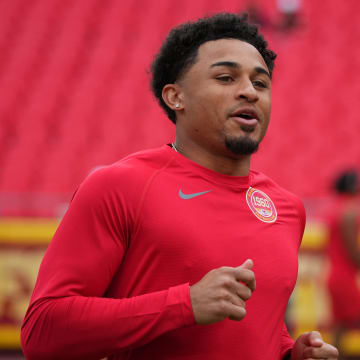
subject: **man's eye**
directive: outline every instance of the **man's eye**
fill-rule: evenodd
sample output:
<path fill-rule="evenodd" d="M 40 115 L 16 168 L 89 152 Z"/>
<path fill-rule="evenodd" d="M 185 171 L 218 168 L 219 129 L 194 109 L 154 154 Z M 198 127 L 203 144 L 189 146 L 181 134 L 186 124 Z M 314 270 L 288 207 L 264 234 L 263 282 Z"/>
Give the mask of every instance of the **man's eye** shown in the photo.
<path fill-rule="evenodd" d="M 253 82 L 254 87 L 266 88 L 268 87 L 267 84 L 262 81 L 257 80 Z"/>
<path fill-rule="evenodd" d="M 229 83 L 233 81 L 233 78 L 231 76 L 227 75 L 222 75 L 224 76 L 220 76 L 216 78 L 222 82 Z"/>

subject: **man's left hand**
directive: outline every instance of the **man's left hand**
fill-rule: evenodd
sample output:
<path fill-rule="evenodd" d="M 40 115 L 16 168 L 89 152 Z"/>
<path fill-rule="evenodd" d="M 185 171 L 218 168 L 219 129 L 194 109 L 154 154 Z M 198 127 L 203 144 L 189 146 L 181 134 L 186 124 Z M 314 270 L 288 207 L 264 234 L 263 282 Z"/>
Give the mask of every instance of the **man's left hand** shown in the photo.
<path fill-rule="evenodd" d="M 322 338 L 320 333 L 316 331 L 311 332 L 302 334 L 298 338 L 295 343 L 291 353 L 291 360 L 318 359 L 330 360 L 334 360 L 338 359 L 339 353 L 337 349 L 333 346 L 324 342 Z"/>

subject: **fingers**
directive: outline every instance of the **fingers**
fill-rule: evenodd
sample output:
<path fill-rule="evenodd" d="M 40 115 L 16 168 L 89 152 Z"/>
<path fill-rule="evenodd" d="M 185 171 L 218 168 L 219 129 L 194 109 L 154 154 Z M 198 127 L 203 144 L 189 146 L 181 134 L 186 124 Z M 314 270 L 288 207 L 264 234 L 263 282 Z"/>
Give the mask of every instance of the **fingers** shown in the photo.
<path fill-rule="evenodd" d="M 304 333 L 302 343 L 303 341 L 304 345 L 312 347 L 321 347 L 324 343 L 324 342 L 321 335 L 318 331 L 311 331 L 313 332 Z"/>
<path fill-rule="evenodd" d="M 249 300 L 252 294 L 252 290 L 248 287 L 245 285 L 241 283 L 237 283 L 237 281 L 234 286 L 234 290 L 238 297 L 246 301 Z"/>
<path fill-rule="evenodd" d="M 252 260 L 250 259 L 246 259 L 248 260 L 245 260 L 243 264 L 242 264 L 237 268 L 245 268 L 251 270 L 253 268 L 253 264 L 254 265 Z"/>
<path fill-rule="evenodd" d="M 227 300 L 231 301 L 235 305 L 241 306 L 245 305 L 245 301 L 249 300 L 252 294 L 252 290 L 244 283 L 239 282 L 230 274 L 222 278 L 221 283 L 222 291 L 220 295 L 221 298 Z"/>
<path fill-rule="evenodd" d="M 303 356 L 304 359 L 324 359 L 329 360 L 338 358 L 339 354 L 338 350 L 333 346 L 329 344 L 325 343 L 320 347 L 307 347 L 304 349 Z"/>
<path fill-rule="evenodd" d="M 236 306 L 244 307 L 245 309 L 245 301 L 246 299 L 241 298 L 238 294 L 233 291 L 229 290 L 225 289 L 227 290 L 223 290 L 223 294 L 221 296 L 221 300 L 225 302 L 230 303 Z"/>
<path fill-rule="evenodd" d="M 339 354 L 338 350 L 333 346 L 324 342 L 321 335 L 318 331 L 313 331 L 308 333 L 304 334 L 303 342 L 305 346 L 306 345 L 303 351 L 303 359 L 323 359 L 330 360 L 334 359 L 334 360 L 338 358 Z"/>
<path fill-rule="evenodd" d="M 209 271 L 198 283 L 190 286 L 190 295 L 195 321 L 199 324 L 208 324 L 223 320 L 227 318 L 234 320 L 242 320 L 246 314 L 246 301 L 250 298 L 255 287 L 255 276 L 252 270 L 253 264 L 253 260 L 246 260 L 243 264 L 236 268 L 230 267 L 223 267 Z"/>
<path fill-rule="evenodd" d="M 228 318 L 231 320 L 236 321 L 240 321 L 245 317 L 246 313 L 246 309 L 243 307 L 232 306 L 228 311 L 229 315 Z"/>
<path fill-rule="evenodd" d="M 245 284 L 249 287 L 251 291 L 254 291 L 256 287 L 256 281 L 254 272 L 252 270 L 253 266 L 253 262 L 250 258 L 243 263 L 243 264 L 236 268 L 234 268 L 234 273 L 236 280 Z"/>

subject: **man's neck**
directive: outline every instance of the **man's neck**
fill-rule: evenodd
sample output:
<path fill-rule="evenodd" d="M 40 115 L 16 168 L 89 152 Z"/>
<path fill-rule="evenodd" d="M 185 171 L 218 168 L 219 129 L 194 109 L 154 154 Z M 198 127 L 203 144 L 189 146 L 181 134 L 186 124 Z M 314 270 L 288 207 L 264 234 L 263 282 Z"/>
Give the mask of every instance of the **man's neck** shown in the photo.
<path fill-rule="evenodd" d="M 222 149 L 209 149 L 196 143 L 189 141 L 182 141 L 181 139 L 177 138 L 175 145 L 177 151 L 184 156 L 204 167 L 226 175 L 237 176 L 249 176 L 250 164 L 251 155 L 236 155 L 226 148 Z"/>

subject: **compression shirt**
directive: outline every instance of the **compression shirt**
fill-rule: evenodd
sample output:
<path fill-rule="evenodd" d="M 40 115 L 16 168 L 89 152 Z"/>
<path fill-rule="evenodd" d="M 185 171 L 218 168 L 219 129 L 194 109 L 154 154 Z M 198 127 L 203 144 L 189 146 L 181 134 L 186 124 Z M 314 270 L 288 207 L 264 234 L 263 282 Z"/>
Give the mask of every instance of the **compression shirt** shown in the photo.
<path fill-rule="evenodd" d="M 164 145 L 160 148 L 134 154 L 114 164 L 95 171 L 80 186 L 50 244 L 43 260 L 30 304 L 22 328 L 22 346 L 27 359 L 130 359 L 216 360 L 220 359 L 281 360 L 294 345 L 284 325 L 284 316 L 288 300 L 296 281 L 297 273 L 297 255 L 305 224 L 305 213 L 301 201 L 261 173 L 252 171 L 245 177 L 230 176 L 215 172 L 199 165 Z M 242 321 L 226 320 L 206 326 L 195 324 L 190 297 L 189 286 L 197 282 L 210 270 L 223 266 L 240 266 L 248 257 L 253 260 L 257 286 L 252 296 L 246 303 L 247 314 Z"/>

